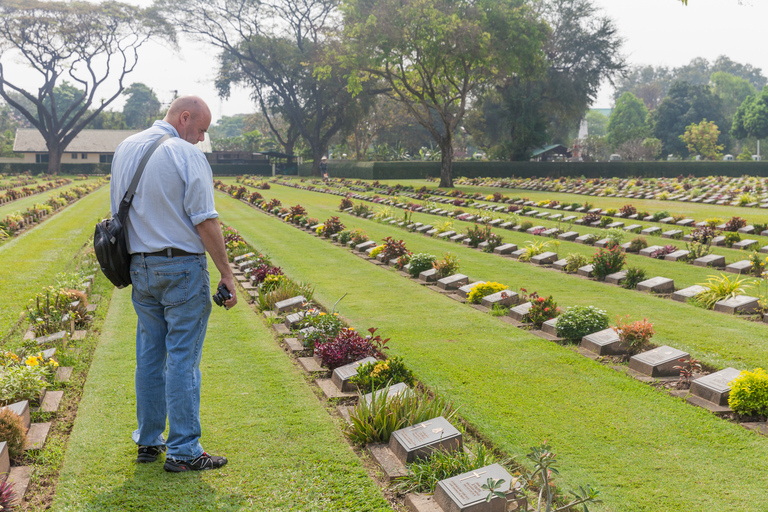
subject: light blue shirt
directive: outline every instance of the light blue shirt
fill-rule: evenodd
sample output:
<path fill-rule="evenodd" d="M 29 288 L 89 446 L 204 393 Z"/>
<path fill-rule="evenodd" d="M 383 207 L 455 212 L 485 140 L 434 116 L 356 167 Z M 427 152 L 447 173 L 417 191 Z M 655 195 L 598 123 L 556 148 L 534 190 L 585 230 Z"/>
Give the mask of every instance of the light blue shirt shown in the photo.
<path fill-rule="evenodd" d="M 152 144 L 165 134 L 169 134 L 172 138 L 164 142 L 151 157 L 138 184 L 126 225 L 129 253 L 154 252 L 169 248 L 174 248 L 193 253 L 205 253 L 205 248 L 195 226 L 208 219 L 217 218 L 218 214 L 215 209 L 212 171 L 202 151 L 179 137 L 177 130 L 167 122 L 157 120 L 152 127 L 123 141 L 115 151 L 111 168 L 111 212 L 117 214 L 119 204 L 128 188 L 141 159 Z"/>

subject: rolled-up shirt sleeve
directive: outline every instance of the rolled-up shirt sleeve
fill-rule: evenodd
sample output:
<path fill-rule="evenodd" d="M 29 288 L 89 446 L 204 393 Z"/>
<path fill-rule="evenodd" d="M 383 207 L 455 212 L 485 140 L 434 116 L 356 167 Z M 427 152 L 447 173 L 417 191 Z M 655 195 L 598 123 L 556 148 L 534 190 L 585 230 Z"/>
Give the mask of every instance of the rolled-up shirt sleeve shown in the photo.
<path fill-rule="evenodd" d="M 219 217 L 218 213 L 215 209 L 214 192 L 213 188 L 212 171 L 202 152 L 195 148 L 192 155 L 187 161 L 187 176 L 185 180 L 186 186 L 184 197 L 184 208 L 191 221 L 195 226 L 206 220 Z"/>

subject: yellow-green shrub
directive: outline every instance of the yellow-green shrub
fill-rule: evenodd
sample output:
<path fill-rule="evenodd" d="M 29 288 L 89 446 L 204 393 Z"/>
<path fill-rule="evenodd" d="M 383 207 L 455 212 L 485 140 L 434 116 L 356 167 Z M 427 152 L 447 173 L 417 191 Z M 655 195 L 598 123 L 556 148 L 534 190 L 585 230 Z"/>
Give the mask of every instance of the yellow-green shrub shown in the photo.
<path fill-rule="evenodd" d="M 495 282 L 489 282 L 485 283 L 479 283 L 472 288 L 467 299 L 468 303 L 475 304 L 480 304 L 483 297 L 508 289 L 508 287 L 502 284 Z"/>
<path fill-rule="evenodd" d="M 768 373 L 760 367 L 752 371 L 742 371 L 740 375 L 731 382 L 731 389 L 729 397 L 729 406 L 733 411 L 745 416 L 752 416 L 757 415 L 764 416 L 768 416 Z"/>
<path fill-rule="evenodd" d="M 387 245 L 379 245 L 375 247 L 374 247 L 370 254 L 370 258 L 375 258 L 383 251 L 386 246 Z"/>

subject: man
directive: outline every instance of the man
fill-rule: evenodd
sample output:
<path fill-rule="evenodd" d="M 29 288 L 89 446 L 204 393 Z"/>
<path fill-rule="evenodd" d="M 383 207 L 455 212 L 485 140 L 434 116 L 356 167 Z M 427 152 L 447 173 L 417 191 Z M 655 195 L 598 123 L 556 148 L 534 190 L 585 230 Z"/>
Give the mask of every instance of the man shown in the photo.
<path fill-rule="evenodd" d="M 321 157 L 321 161 L 319 167 L 321 176 L 324 181 L 328 179 L 328 167 L 327 158 L 328 157 L 325 156 Z"/>
<path fill-rule="evenodd" d="M 137 462 L 153 462 L 167 449 L 164 470 L 174 472 L 220 468 L 228 462 L 225 457 L 208 455 L 200 445 L 201 429 L 199 412 L 201 376 L 199 367 L 211 304 L 210 282 L 205 251 L 209 253 L 221 276 L 219 285 L 224 284 L 233 297 L 224 303 L 228 309 L 237 303 L 235 287 L 215 209 L 211 169 L 202 153 L 194 144 L 203 140 L 211 121 L 211 114 L 206 104 L 198 97 L 189 96 L 175 99 L 163 121 L 156 121 L 152 127 L 127 139 L 117 148 L 112 162 L 111 209 L 115 212 L 137 169 L 140 161 L 152 144 L 166 134 L 172 137 L 159 146 L 149 159 L 138 185 L 126 224 L 128 247 L 131 258 L 132 300 L 137 316 L 135 387 L 136 391 L 138 428 L 131 437 L 138 446 Z M 169 426 L 168 441 L 163 438 L 167 418 Z"/>

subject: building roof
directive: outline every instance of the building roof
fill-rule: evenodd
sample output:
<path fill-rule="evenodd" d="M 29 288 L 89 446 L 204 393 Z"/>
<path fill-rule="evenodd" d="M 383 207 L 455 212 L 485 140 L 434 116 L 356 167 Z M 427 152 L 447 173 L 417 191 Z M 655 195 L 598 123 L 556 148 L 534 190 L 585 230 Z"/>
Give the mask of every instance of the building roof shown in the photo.
<path fill-rule="evenodd" d="M 535 158 L 545 153 L 555 150 L 559 153 L 563 153 L 569 149 L 565 146 L 560 144 L 556 144 L 554 145 L 549 145 L 542 147 L 544 148 L 539 148 L 533 151 L 531 156 Z"/>
<path fill-rule="evenodd" d="M 130 136 L 140 132 L 142 130 L 81 130 L 64 151 L 70 153 L 113 153 L 121 142 Z M 27 152 L 42 153 L 48 153 L 45 141 L 37 129 L 17 129 L 13 151 L 23 153 Z M 195 145 L 205 153 L 211 153 L 211 143 L 208 133 L 205 133 L 205 140 Z"/>

